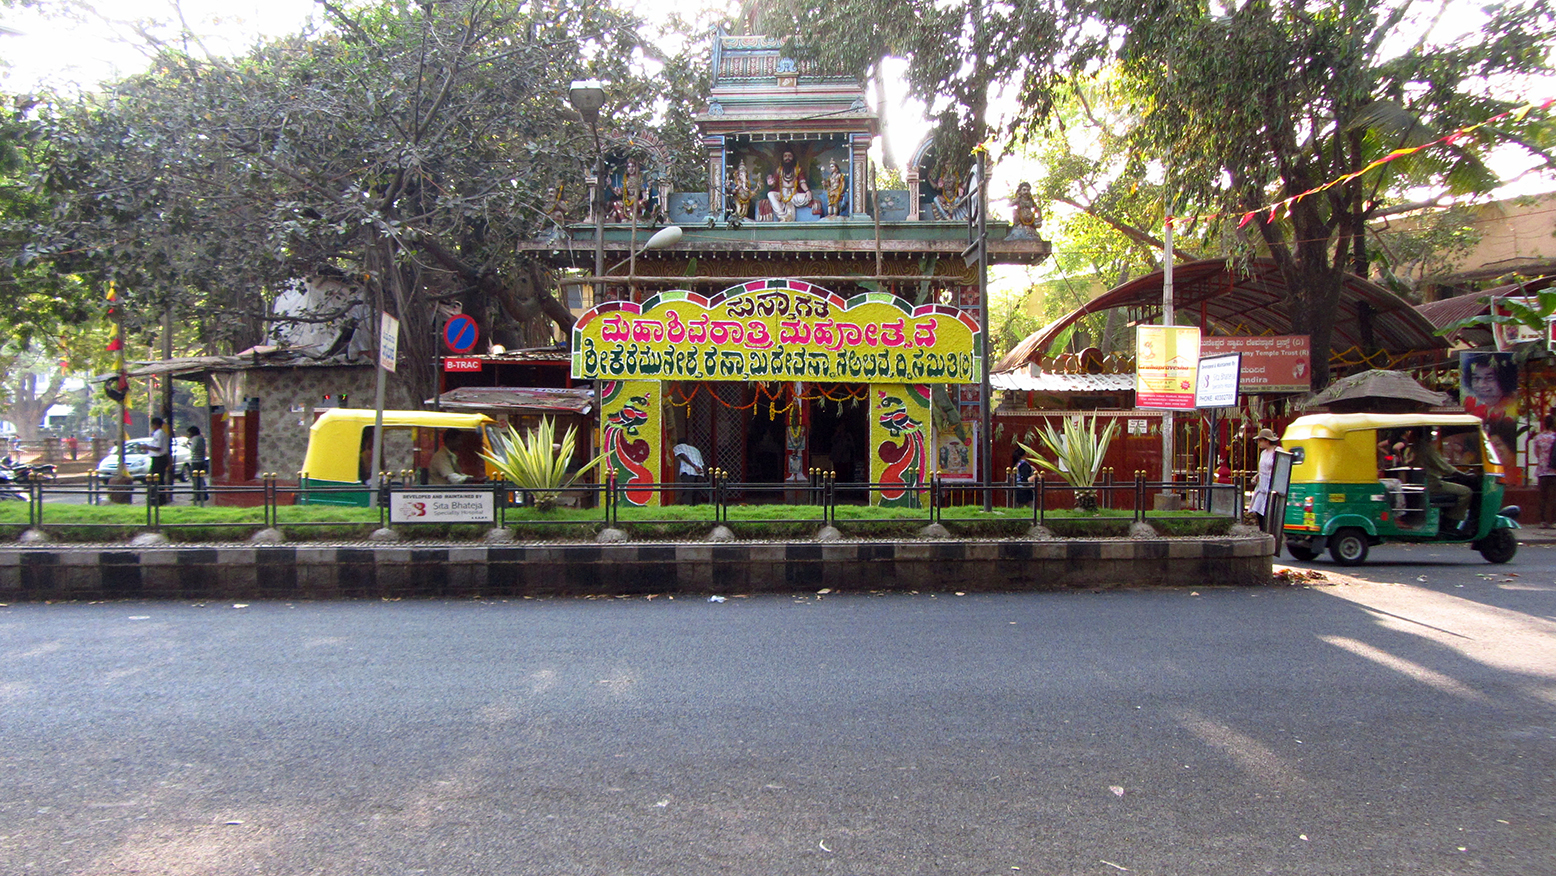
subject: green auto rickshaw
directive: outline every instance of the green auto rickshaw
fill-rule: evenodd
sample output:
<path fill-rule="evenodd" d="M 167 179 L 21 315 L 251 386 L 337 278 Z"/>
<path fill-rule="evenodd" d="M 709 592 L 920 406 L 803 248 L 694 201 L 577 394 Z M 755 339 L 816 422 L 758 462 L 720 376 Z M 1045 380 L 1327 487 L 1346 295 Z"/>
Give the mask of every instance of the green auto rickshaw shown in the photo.
<path fill-rule="evenodd" d="M 1321 414 L 1301 417 L 1288 425 L 1283 438 L 1284 448 L 1293 455 L 1290 486 L 1286 501 L 1283 534 L 1288 553 L 1297 560 L 1310 561 L 1327 547 L 1332 559 L 1343 566 L 1364 563 L 1370 546 L 1387 542 L 1420 543 L 1466 543 L 1491 563 L 1507 563 L 1517 552 L 1518 506 L 1502 507 L 1504 462 L 1486 437 L 1481 419 L 1469 414 Z"/>

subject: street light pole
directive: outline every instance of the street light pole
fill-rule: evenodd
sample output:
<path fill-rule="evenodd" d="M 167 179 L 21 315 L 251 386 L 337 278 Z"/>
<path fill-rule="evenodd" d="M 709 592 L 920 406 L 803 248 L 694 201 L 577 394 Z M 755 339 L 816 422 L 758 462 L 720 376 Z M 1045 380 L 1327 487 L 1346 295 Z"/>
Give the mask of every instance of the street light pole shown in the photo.
<path fill-rule="evenodd" d="M 596 189 L 590 207 L 595 216 L 595 265 L 594 276 L 598 278 L 604 275 L 604 259 L 603 232 L 604 218 L 599 188 L 603 183 L 603 155 L 597 125 L 600 111 L 605 101 L 605 90 L 597 79 L 573 81 L 570 88 L 569 100 L 573 107 L 589 124 L 595 149 L 595 167 Z"/>

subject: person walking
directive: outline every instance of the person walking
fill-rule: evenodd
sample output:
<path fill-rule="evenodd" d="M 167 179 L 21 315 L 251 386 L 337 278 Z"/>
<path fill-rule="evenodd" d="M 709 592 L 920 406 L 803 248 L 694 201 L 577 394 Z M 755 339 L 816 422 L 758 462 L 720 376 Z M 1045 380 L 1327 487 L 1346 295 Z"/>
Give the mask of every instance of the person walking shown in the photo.
<path fill-rule="evenodd" d="M 1260 452 L 1256 485 L 1247 510 L 1257 519 L 1259 530 L 1264 531 L 1274 466 L 1275 450 L 1279 439 L 1271 429 L 1264 428 L 1256 435 L 1256 443 Z"/>
<path fill-rule="evenodd" d="M 79 439 L 75 434 L 71 434 L 65 439 L 64 443 L 72 461 L 77 461 L 79 448 Z"/>
<path fill-rule="evenodd" d="M 189 464 L 193 501 L 202 505 L 207 499 L 206 482 L 209 462 L 206 440 L 198 426 L 191 425 L 186 431 L 190 455 Z"/>
<path fill-rule="evenodd" d="M 1556 413 L 1547 413 L 1542 420 L 1541 431 L 1532 439 L 1530 452 L 1536 463 L 1535 470 L 1539 492 L 1539 500 L 1540 528 L 1551 528 L 1556 522 L 1556 467 L 1552 466 L 1551 453 L 1556 447 Z"/>

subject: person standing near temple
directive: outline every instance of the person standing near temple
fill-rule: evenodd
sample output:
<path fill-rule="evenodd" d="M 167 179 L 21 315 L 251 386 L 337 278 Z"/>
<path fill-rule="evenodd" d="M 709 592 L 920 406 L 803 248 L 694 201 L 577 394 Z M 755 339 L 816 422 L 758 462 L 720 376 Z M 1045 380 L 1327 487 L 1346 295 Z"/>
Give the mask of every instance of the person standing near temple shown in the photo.
<path fill-rule="evenodd" d="M 208 498 L 205 487 L 209 463 L 208 456 L 207 442 L 199 427 L 191 425 L 186 431 L 190 453 L 189 472 L 194 502 L 203 503 Z"/>
<path fill-rule="evenodd" d="M 1556 467 L 1552 466 L 1551 453 L 1556 447 L 1556 413 L 1547 413 L 1542 420 L 1541 430 L 1531 442 L 1530 456 L 1535 460 L 1535 470 L 1539 491 L 1539 504 L 1540 528 L 1549 528 L 1556 523 Z"/>
<path fill-rule="evenodd" d="M 170 469 L 171 438 L 161 417 L 154 417 L 149 421 L 152 428 L 151 439 L 151 446 L 148 452 L 150 467 L 148 475 L 148 483 L 156 484 L 159 492 L 159 504 L 167 504 L 168 498 L 167 491 L 169 484 L 168 474 Z"/>
<path fill-rule="evenodd" d="M 1271 489 L 1275 457 L 1275 450 L 1279 439 L 1271 429 L 1264 428 L 1256 435 L 1256 443 L 1260 452 L 1256 485 L 1247 510 L 1256 517 L 1260 530 L 1264 530 Z"/>

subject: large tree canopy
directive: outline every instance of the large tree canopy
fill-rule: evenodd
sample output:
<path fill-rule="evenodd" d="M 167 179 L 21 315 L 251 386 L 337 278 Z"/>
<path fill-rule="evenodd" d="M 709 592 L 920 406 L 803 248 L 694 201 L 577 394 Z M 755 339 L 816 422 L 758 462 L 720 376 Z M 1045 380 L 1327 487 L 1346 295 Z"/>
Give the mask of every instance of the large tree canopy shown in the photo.
<path fill-rule="evenodd" d="M 1157 181 L 1174 214 L 1219 219 L 1223 252 L 1262 250 L 1279 263 L 1291 290 L 1294 331 L 1312 335 L 1315 385 L 1326 383 L 1331 322 L 1344 271 L 1367 274 L 1366 221 L 1411 187 L 1433 187 L 1457 194 L 1488 190 L 1497 181 L 1484 162 L 1489 150 L 1504 145 L 1545 153 L 1553 138 L 1549 118 L 1537 113 L 1491 126 L 1297 201 L 1273 217 L 1266 208 L 1355 172 L 1395 149 L 1425 143 L 1523 104 L 1531 75 L 1549 75 L 1554 13 L 1547 0 L 1512 0 L 1487 7 L 1488 22 L 1477 34 L 1442 43 L 1425 30 L 1442 9 L 1415 9 L 1405 0 L 1249 0 L 1214 5 L 1183 0 L 1072 0 L 1056 6 L 984 0 L 927 3 L 844 0 L 816 10 L 797 0 L 774 0 L 769 12 L 794 23 L 807 48 L 864 69 L 885 53 L 908 57 L 913 89 L 944 108 L 940 121 L 961 129 L 964 142 L 986 121 L 1017 140 L 1042 136 L 1058 124 L 1063 89 L 1090 89 L 1093 78 L 1105 76 L 1109 87 L 1093 94 L 1109 102 L 1091 107 L 1116 138 L 1111 178 L 1091 173 L 1088 194 L 1074 166 L 1058 167 L 1047 188 L 1051 197 L 1069 198 L 1098 219 L 1139 232 L 1128 216 L 1112 214 L 1112 205 L 1135 204 L 1142 180 Z M 1016 98 L 1007 117 L 990 121 L 982 111 L 984 89 Z M 1236 220 L 1248 211 L 1260 212 L 1241 230 Z"/>
<path fill-rule="evenodd" d="M 33 217 L 18 265 L 40 261 L 94 283 L 114 280 L 126 296 L 126 312 L 156 319 L 165 308 L 203 317 L 213 345 L 253 343 L 267 318 L 265 291 L 321 269 L 353 278 L 402 320 L 403 378 L 419 399 L 433 391 L 436 304 L 455 299 L 512 343 L 550 338 L 549 324 L 571 324 L 543 268 L 516 257 L 514 242 L 544 230 L 550 194 L 557 180 L 579 181 L 594 155 L 589 131 L 566 106 L 567 86 L 575 78 L 599 78 L 611 84 L 602 128 L 642 129 L 667 87 L 688 87 L 682 78 L 643 75 L 637 20 L 593 0 L 546 0 L 522 5 L 494 0 L 352 4 L 324 1 L 329 29 L 270 42 L 235 60 L 163 52 L 152 70 L 81 100 L 58 100 L 33 112 L 32 190 L 51 200 L 52 210 Z"/>

